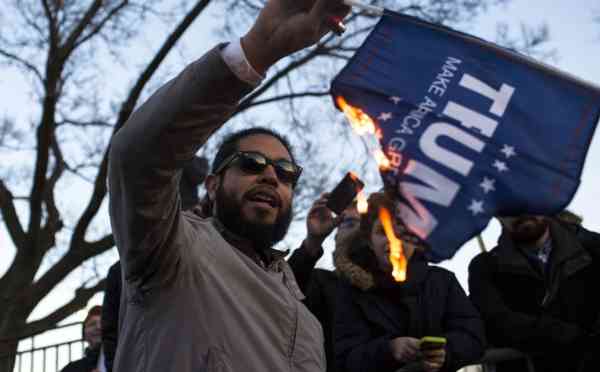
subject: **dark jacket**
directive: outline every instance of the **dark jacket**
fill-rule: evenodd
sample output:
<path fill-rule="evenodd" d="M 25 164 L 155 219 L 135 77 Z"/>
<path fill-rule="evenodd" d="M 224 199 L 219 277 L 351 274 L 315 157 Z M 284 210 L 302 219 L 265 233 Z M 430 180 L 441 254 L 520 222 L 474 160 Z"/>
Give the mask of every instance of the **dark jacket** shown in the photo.
<path fill-rule="evenodd" d="M 338 282 L 339 280 L 335 272 L 321 269 L 316 269 L 312 271 L 311 279 L 306 294 L 305 304 L 308 308 L 317 318 L 320 322 L 323 329 L 325 345 L 325 353 L 327 360 L 327 372 L 333 372 L 337 371 L 336 367 L 334 349 L 334 325 L 335 305 Z"/>
<path fill-rule="evenodd" d="M 369 286 L 351 275 L 339 285 L 336 305 L 335 346 L 336 360 L 341 371 L 352 372 L 379 372 L 394 371 L 404 365 L 394 360 L 390 347 L 390 341 L 397 337 L 409 337 L 440 336 L 447 337 L 446 362 L 441 371 L 453 371 L 463 366 L 474 363 L 483 355 L 485 344 L 481 318 L 452 273 L 439 267 L 430 267 L 418 254 L 411 259 L 407 272 L 408 278 L 407 282 L 400 285 L 393 282 L 391 278 L 375 275 L 374 286 Z M 341 267 L 342 275 L 353 267 Z"/>
<path fill-rule="evenodd" d="M 117 262 L 111 266 L 108 272 L 106 280 L 107 281 L 102 308 L 102 343 L 105 356 L 105 365 L 108 372 L 113 371 L 113 363 L 116 353 L 118 337 L 118 326 L 121 290 L 121 272 L 120 261 Z"/>
<path fill-rule="evenodd" d="M 288 262 L 296 278 L 297 283 L 306 297 L 303 302 L 310 311 L 319 321 L 323 330 L 324 336 L 324 345 L 328 372 L 335 372 L 334 342 L 333 333 L 334 322 L 333 321 L 337 281 L 337 275 L 332 271 L 320 269 L 315 269 L 315 265 L 321 257 L 323 253 L 322 249 L 315 254 L 311 254 L 302 246 L 294 251 Z"/>
<path fill-rule="evenodd" d="M 598 258 L 600 251 L 600 236 L 575 225 L 567 225 L 551 222 L 550 228 L 552 243 L 552 250 L 546 275 L 536 269 L 534 265 L 505 233 L 501 236 L 497 247 L 489 252 L 478 255 L 471 263 L 469 269 L 469 282 L 471 298 L 482 313 L 490 343 L 499 347 L 512 347 L 541 356 L 535 358 L 536 371 L 558 371 L 575 370 L 574 364 L 583 357 L 579 350 L 589 349 L 593 340 L 589 336 L 600 329 L 598 322 L 600 303 L 597 286 L 600 281 L 600 262 Z"/>
<path fill-rule="evenodd" d="M 66 365 L 60 372 L 90 372 L 96 368 L 100 351 L 100 349 L 92 350 L 88 348 L 85 351 L 84 357 L 80 360 L 74 361 Z"/>

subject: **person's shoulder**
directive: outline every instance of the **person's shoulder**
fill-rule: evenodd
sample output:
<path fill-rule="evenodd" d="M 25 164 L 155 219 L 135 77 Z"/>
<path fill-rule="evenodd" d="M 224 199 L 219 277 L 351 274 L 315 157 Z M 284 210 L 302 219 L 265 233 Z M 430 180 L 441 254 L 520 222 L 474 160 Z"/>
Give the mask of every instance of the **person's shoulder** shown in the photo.
<path fill-rule="evenodd" d="M 312 273 L 312 277 L 319 281 L 329 280 L 333 280 L 333 279 L 337 280 L 337 275 L 333 271 L 320 268 L 315 268 Z"/>
<path fill-rule="evenodd" d="M 85 367 L 85 363 L 83 359 L 73 361 L 66 365 L 60 372 L 88 372 L 88 371 Z"/>
<path fill-rule="evenodd" d="M 427 269 L 429 273 L 429 275 L 431 275 L 439 277 L 446 277 L 444 278 L 453 277 L 454 273 L 449 270 L 439 266 L 435 266 L 429 265 Z"/>
<path fill-rule="evenodd" d="M 428 266 L 428 281 L 432 282 L 446 283 L 443 285 L 448 285 L 448 283 L 458 282 L 454 273 L 451 271 L 442 267 L 436 266 Z"/>
<path fill-rule="evenodd" d="M 483 266 L 489 266 L 494 262 L 499 250 L 503 248 L 500 246 L 495 246 L 491 251 L 482 252 L 478 254 L 473 258 L 469 264 L 469 268 L 475 268 Z"/>

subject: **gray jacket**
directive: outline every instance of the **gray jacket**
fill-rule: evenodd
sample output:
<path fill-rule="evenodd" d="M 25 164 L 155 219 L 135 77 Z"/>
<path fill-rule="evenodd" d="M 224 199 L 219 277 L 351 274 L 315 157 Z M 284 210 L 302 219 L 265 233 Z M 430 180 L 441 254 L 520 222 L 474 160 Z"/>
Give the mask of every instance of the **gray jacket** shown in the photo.
<path fill-rule="evenodd" d="M 182 164 L 191 158 L 212 133 L 225 123 L 241 98 L 251 90 L 250 86 L 236 78 L 221 58 L 220 51 L 216 47 L 162 87 L 135 112 L 113 139 L 110 152 L 109 177 L 111 222 L 123 269 L 124 285 L 121 299 L 119 341 L 115 364 L 116 372 L 283 371 L 325 371 L 322 330 L 317 320 L 300 301 L 303 297 L 288 265 L 281 257 L 265 269 L 226 241 L 215 221 L 180 210 L 178 187 Z"/>

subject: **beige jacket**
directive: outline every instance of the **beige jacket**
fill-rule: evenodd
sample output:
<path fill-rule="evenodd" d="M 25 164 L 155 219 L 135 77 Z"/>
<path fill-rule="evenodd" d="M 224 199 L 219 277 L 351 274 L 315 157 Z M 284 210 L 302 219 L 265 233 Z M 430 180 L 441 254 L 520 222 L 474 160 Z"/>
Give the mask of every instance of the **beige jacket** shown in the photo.
<path fill-rule="evenodd" d="M 181 164 L 192 157 L 209 136 L 225 122 L 241 98 L 251 90 L 250 86 L 238 80 L 225 64 L 217 47 L 184 70 L 181 74 L 161 88 L 133 114 L 127 123 L 115 136 L 111 146 L 109 170 L 110 207 L 111 223 L 123 266 L 124 284 L 122 293 L 118 348 L 114 366 L 116 372 L 133 372 L 300 371 L 325 371 L 322 330 L 317 320 L 300 301 L 302 297 L 289 266 L 283 259 L 275 260 L 267 269 L 263 268 L 224 240 L 214 221 L 181 211 L 178 190 Z"/>

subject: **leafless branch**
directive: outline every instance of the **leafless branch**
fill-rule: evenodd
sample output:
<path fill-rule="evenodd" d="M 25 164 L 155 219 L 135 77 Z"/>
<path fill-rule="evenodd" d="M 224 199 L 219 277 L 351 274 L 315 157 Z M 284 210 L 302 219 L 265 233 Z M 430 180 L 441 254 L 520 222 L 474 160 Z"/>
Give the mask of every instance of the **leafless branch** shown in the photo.
<path fill-rule="evenodd" d="M 14 203 L 14 197 L 1 179 L 0 181 L 0 212 L 5 223 L 7 229 L 16 248 L 19 249 L 24 249 L 26 242 L 26 235 L 20 222 L 18 216 Z"/>
<path fill-rule="evenodd" d="M 9 60 L 24 67 L 29 71 L 33 73 L 40 83 L 43 83 L 44 79 L 38 68 L 28 61 L 23 59 L 18 56 L 3 49 L 0 49 L 0 55 L 3 56 Z"/>
<path fill-rule="evenodd" d="M 84 309 L 90 299 L 96 294 L 104 290 L 106 283 L 106 279 L 102 279 L 95 285 L 91 287 L 82 287 L 75 290 L 75 295 L 69 302 L 58 308 L 48 315 L 43 318 L 27 323 L 19 335 L 14 335 L 14 338 L 18 338 L 21 339 L 31 337 L 43 332 L 53 327 L 77 311 Z"/>

